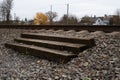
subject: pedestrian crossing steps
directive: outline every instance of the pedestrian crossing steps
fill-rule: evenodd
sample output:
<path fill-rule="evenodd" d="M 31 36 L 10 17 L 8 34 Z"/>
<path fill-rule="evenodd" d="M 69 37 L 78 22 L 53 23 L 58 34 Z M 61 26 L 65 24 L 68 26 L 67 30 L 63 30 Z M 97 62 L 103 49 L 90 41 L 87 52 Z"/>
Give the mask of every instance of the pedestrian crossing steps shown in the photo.
<path fill-rule="evenodd" d="M 65 63 L 69 61 L 73 58 L 77 57 L 79 53 L 86 49 L 90 48 L 91 47 L 95 46 L 95 42 L 93 38 L 79 38 L 71 37 L 67 37 L 63 35 L 64 36 L 59 35 L 61 36 L 51 34 L 47 35 L 49 34 L 33 33 L 22 33 L 20 38 L 18 38 L 14 39 L 15 43 L 7 43 L 6 42 L 5 47 L 14 49 L 15 50 L 21 52 L 25 54 L 27 54 L 39 57 L 43 59 L 46 59 L 51 60 L 57 62 L 63 62 Z"/>

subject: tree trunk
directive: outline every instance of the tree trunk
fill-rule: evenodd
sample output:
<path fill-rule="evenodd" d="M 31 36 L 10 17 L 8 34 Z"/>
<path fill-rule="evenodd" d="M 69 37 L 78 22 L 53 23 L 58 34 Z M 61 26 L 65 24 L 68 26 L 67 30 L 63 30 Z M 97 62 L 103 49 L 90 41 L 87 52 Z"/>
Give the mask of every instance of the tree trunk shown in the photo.
<path fill-rule="evenodd" d="M 10 21 L 10 12 L 8 12 L 6 16 L 6 22 L 9 23 Z"/>

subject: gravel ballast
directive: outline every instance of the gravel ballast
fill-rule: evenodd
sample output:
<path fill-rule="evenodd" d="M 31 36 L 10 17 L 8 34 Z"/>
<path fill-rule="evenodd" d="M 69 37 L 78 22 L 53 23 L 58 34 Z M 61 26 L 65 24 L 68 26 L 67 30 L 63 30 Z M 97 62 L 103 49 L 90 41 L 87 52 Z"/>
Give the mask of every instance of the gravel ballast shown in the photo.
<path fill-rule="evenodd" d="M 0 29 L 0 80 L 120 80 L 120 32 L 104 33 L 106 32 L 98 31 L 94 32 L 82 31 L 76 32 L 72 30 L 70 31 L 66 31 L 60 30 L 56 31 L 52 30 L 32 30 L 12 29 Z M 40 59 L 40 58 L 27 55 L 22 55 L 22 54 L 10 49 L 8 49 L 4 47 L 4 43 L 9 42 L 13 42 L 14 38 L 19 38 L 21 33 L 23 33 L 24 32 L 29 32 L 49 34 L 60 35 L 68 36 L 81 37 L 93 37 L 95 38 L 96 46 L 88 49 L 80 53 L 79 56 L 73 59 L 69 62 L 65 64 L 60 63 L 56 63 L 51 61 Z"/>

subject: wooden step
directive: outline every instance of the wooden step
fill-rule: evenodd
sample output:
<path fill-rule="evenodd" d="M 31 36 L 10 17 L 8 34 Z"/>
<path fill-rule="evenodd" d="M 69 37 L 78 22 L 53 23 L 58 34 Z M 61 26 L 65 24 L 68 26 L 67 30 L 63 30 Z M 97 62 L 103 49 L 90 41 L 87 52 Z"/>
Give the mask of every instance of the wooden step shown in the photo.
<path fill-rule="evenodd" d="M 36 45 L 37 46 L 49 48 L 53 49 L 62 50 L 66 50 L 71 52 L 71 51 L 76 54 L 80 54 L 78 53 L 88 48 L 89 47 L 83 44 L 77 44 L 73 43 L 61 42 L 56 41 L 42 40 L 31 39 L 23 38 L 18 38 L 14 40 L 17 41 L 17 42 L 31 45 Z"/>
<path fill-rule="evenodd" d="M 11 48 L 20 52 L 31 55 L 39 57 L 45 59 L 52 60 L 58 62 L 62 62 L 63 63 L 64 62 L 65 63 L 71 60 L 73 58 L 78 56 L 75 54 L 70 53 L 62 51 L 50 49 L 41 47 L 39 47 L 31 45 L 22 44 L 12 43 L 7 43 L 6 42 L 5 47 Z"/>
<path fill-rule="evenodd" d="M 48 34 L 50 35 L 45 34 L 35 33 L 25 33 L 21 34 L 22 39 L 23 38 L 27 38 L 36 39 L 45 40 L 58 41 L 71 43 L 84 44 L 88 45 L 90 47 L 95 46 L 95 43 L 94 38 L 82 38 L 70 37 L 66 36 L 68 37 L 60 35 L 52 35 Z"/>

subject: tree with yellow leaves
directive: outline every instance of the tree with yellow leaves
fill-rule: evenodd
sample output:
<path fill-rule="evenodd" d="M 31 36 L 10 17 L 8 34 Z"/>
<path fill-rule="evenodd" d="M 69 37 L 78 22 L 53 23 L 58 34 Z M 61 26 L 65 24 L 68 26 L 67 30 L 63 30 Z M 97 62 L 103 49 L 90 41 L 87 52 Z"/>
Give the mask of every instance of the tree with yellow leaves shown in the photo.
<path fill-rule="evenodd" d="M 45 14 L 41 13 L 36 13 L 36 15 L 34 19 L 34 24 L 37 25 L 41 25 L 42 24 L 43 25 L 48 24 L 48 18 Z"/>

